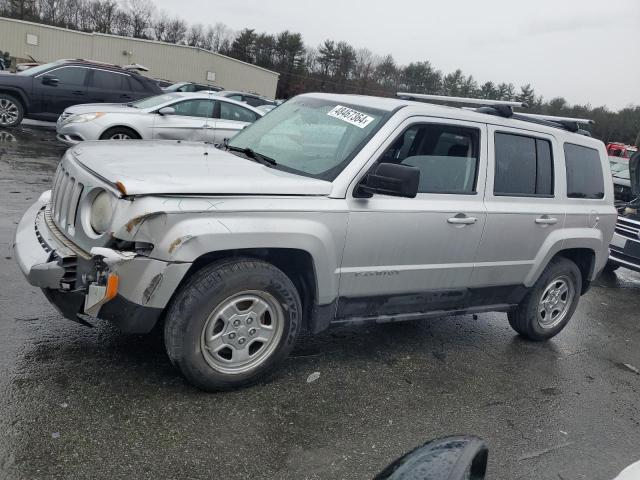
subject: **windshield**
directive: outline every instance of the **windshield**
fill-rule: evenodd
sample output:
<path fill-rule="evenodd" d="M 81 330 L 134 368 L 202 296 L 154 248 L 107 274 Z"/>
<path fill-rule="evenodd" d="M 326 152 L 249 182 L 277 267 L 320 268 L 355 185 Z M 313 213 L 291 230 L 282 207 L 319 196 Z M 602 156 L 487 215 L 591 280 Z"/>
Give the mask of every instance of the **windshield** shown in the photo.
<path fill-rule="evenodd" d="M 617 178 L 629 180 L 630 178 L 629 166 L 628 162 L 622 162 L 615 160 L 610 160 L 610 164 L 612 175 Z"/>
<path fill-rule="evenodd" d="M 49 69 L 62 63 L 63 62 L 53 62 L 44 64 L 33 67 L 26 70 L 15 73 L 18 75 L 27 76 L 34 76 Z"/>
<path fill-rule="evenodd" d="M 340 104 L 334 101 L 305 97 L 297 97 L 283 104 L 255 123 L 243 130 L 229 142 L 230 146 L 238 148 L 248 148 L 277 162 L 277 168 L 307 176 L 332 181 L 386 120 L 387 112 L 359 106 Z"/>
<path fill-rule="evenodd" d="M 173 100 L 178 99 L 180 95 L 168 93 L 142 99 L 131 103 L 130 105 L 136 108 L 143 109 L 152 108 L 156 107 Z"/>

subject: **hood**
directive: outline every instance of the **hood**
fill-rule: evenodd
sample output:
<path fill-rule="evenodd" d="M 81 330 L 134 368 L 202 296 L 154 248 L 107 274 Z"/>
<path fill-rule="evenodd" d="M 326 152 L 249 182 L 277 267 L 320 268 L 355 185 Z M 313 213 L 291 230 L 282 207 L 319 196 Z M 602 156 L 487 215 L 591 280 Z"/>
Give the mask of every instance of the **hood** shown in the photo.
<path fill-rule="evenodd" d="M 630 176 L 630 181 L 631 185 L 632 193 L 636 198 L 640 197 L 640 152 L 636 152 L 629 160 Z"/>
<path fill-rule="evenodd" d="M 284 172 L 235 155 L 203 143 L 190 143 L 170 141 L 107 141 L 85 142 L 71 149 L 70 153 L 81 165 L 112 184 L 121 182 L 128 195 L 174 194 L 179 195 L 300 195 L 323 196 L 329 194 L 332 186 L 330 182 Z"/>
<path fill-rule="evenodd" d="M 102 112 L 106 113 L 125 112 L 140 112 L 140 110 L 123 103 L 94 103 L 92 104 L 82 104 L 73 106 L 65 109 L 65 113 L 73 115 L 74 114 Z"/>

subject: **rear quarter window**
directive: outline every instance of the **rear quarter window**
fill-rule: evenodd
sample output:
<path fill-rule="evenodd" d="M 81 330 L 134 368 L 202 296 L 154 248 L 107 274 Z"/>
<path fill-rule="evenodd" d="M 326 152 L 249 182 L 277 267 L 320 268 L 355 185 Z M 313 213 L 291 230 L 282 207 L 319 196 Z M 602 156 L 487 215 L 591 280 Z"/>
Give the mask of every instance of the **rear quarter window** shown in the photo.
<path fill-rule="evenodd" d="M 604 180 L 601 161 L 599 152 L 595 149 L 569 143 L 565 143 L 564 148 L 567 179 L 567 194 L 569 198 L 596 199 L 600 199 L 604 198 Z"/>

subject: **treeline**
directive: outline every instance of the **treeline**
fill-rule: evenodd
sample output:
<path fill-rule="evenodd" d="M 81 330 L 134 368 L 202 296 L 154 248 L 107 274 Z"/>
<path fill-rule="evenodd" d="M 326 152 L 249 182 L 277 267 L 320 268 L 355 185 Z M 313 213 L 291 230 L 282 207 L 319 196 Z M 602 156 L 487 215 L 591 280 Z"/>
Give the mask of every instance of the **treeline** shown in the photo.
<path fill-rule="evenodd" d="M 150 0 L 0 0 L 0 15 L 78 30 L 150 39 L 202 48 L 222 54 L 281 73 L 277 95 L 281 99 L 308 91 L 319 91 L 392 96 L 398 91 L 524 101 L 529 104 L 531 112 L 565 116 L 593 118 L 596 122 L 593 135 L 606 141 L 622 141 L 628 143 L 640 143 L 640 106 L 630 107 L 614 112 L 603 106 L 571 105 L 562 97 L 547 100 L 538 95 L 530 84 L 518 87 L 510 83 L 479 82 L 471 75 L 466 75 L 460 70 L 448 73 L 440 71 L 428 61 L 414 62 L 400 66 L 391 55 L 379 56 L 366 49 L 357 49 L 345 42 L 327 40 L 317 47 L 306 46 L 300 33 L 285 31 L 275 35 L 248 29 L 234 31 L 221 22 L 211 25 L 191 24 L 157 9 Z"/>

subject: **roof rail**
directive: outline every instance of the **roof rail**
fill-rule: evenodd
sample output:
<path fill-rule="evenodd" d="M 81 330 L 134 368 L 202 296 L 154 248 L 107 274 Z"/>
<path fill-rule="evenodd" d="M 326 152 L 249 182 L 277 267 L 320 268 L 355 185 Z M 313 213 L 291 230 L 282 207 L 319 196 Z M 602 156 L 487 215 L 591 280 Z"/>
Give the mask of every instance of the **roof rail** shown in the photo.
<path fill-rule="evenodd" d="M 458 97 L 440 95 L 422 94 L 417 94 L 405 92 L 397 92 L 398 97 L 411 100 L 427 100 L 469 104 L 493 106 L 504 106 L 528 108 L 527 104 L 523 102 L 485 99 Z"/>
<path fill-rule="evenodd" d="M 525 113 L 520 114 L 520 115 L 541 120 L 544 120 L 559 123 L 571 123 L 579 125 L 594 125 L 595 121 L 591 119 L 578 118 L 568 117 L 555 116 L 535 114 Z"/>

